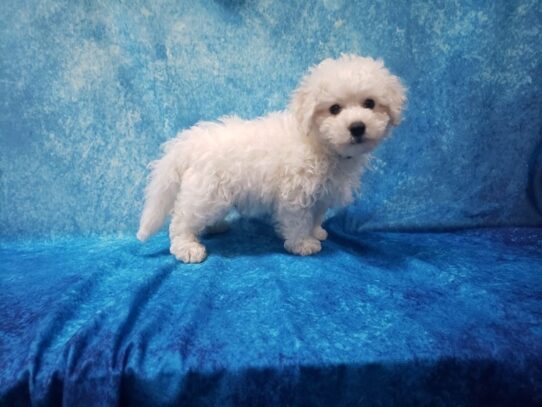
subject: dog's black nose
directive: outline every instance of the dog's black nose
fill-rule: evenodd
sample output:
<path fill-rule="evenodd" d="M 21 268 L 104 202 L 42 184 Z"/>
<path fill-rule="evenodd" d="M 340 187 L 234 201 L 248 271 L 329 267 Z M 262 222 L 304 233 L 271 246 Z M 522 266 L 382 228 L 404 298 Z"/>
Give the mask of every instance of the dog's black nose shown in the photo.
<path fill-rule="evenodd" d="M 354 122 L 349 128 L 350 132 L 356 143 L 361 143 L 366 128 L 364 123 L 362 122 Z"/>

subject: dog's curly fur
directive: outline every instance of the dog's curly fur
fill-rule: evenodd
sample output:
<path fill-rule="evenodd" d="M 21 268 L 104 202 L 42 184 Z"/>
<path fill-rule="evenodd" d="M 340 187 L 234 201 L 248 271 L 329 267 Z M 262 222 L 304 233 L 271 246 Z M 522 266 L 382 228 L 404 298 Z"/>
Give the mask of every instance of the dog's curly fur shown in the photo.
<path fill-rule="evenodd" d="M 206 258 L 205 248 L 197 238 L 206 229 L 224 229 L 224 217 L 234 208 L 243 215 L 271 214 L 278 232 L 285 240 L 284 246 L 291 254 L 308 255 L 319 252 L 327 234 L 321 226 L 327 208 L 345 206 L 352 201 L 369 154 L 400 120 L 405 100 L 405 90 L 399 79 L 388 72 L 382 61 L 353 55 L 343 55 L 337 59 L 327 59 L 311 69 L 293 95 L 287 110 L 249 121 L 233 117 L 222 118 L 217 122 L 201 122 L 164 144 L 164 157 L 149 164 L 152 170 L 146 192 L 146 200 L 137 237 L 143 241 L 158 230 L 169 212 L 172 216 L 170 227 L 171 253 L 184 262 L 200 262 Z"/>

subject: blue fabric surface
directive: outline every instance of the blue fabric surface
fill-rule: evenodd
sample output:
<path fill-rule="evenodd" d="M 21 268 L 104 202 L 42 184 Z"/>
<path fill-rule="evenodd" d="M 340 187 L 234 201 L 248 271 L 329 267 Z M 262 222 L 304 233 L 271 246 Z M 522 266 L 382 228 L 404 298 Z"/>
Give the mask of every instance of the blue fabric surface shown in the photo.
<path fill-rule="evenodd" d="M 159 155 L 159 145 L 185 126 L 231 113 L 250 118 L 285 107 L 290 93 L 308 67 L 324 58 L 348 52 L 383 58 L 391 71 L 400 76 L 410 90 L 405 122 L 374 156 L 373 169 L 363 180 L 363 197 L 347 214 L 349 222 L 366 228 L 391 229 L 501 225 L 542 225 L 542 167 L 538 164 L 542 145 L 541 58 L 542 7 L 539 0 L 457 1 L 348 1 L 344 0 L 294 1 L 97 1 L 28 0 L 3 2 L 0 13 L 0 235 L 135 231 L 141 205 L 147 163 Z"/>
<path fill-rule="evenodd" d="M 321 253 L 309 259 L 287 255 L 269 227 L 253 222 L 237 222 L 229 233 L 205 239 L 212 256 L 201 265 L 182 265 L 169 256 L 167 236 L 162 235 L 144 247 L 129 237 L 62 238 L 53 241 L 21 239 L 1 242 L 0 328 L 0 404 L 56 404 L 61 400 L 67 405 L 112 405 L 120 403 L 204 404 L 208 405 L 271 404 L 357 405 L 428 404 L 528 405 L 542 402 L 542 231 L 538 229 L 490 229 L 448 233 L 345 233 L 338 221 L 328 224 L 332 236 Z"/>
<path fill-rule="evenodd" d="M 306 1 L 93 1 L 27 0 L 3 2 L 0 8 L 0 405 L 47 405 L 190 404 L 412 405 L 435 404 L 519 405 L 542 404 L 542 87 L 541 62 L 542 3 L 538 0 L 376 2 L 336 0 Z M 410 89 L 405 121 L 377 151 L 362 184 L 362 198 L 327 222 L 332 235 L 319 255 L 305 259 L 287 255 L 270 228 L 254 222 L 240 221 L 228 234 L 206 239 L 210 258 L 203 265 L 180 265 L 169 254 L 165 233 L 141 247 L 133 238 L 142 202 L 147 163 L 158 156 L 160 144 L 186 126 L 232 113 L 248 119 L 286 106 L 289 94 L 309 65 L 343 52 L 381 57 Z M 405 233 L 417 229 L 442 233 Z"/>

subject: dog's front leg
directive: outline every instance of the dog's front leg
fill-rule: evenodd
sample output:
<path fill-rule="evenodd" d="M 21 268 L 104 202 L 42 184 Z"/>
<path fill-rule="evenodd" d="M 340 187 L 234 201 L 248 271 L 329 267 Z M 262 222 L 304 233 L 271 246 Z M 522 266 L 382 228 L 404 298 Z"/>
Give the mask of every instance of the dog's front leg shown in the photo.
<path fill-rule="evenodd" d="M 321 249 L 321 244 L 319 240 L 312 235 L 314 227 L 314 212 L 309 208 L 289 208 L 280 211 L 278 218 L 281 233 L 285 240 L 284 247 L 288 252 L 304 256 L 318 253 Z"/>
<path fill-rule="evenodd" d="M 326 240 L 328 235 L 327 231 L 321 226 L 324 220 L 327 208 L 327 206 L 323 203 L 319 203 L 313 208 L 314 214 L 314 224 L 312 232 L 312 236 L 317 239 L 321 241 Z"/>

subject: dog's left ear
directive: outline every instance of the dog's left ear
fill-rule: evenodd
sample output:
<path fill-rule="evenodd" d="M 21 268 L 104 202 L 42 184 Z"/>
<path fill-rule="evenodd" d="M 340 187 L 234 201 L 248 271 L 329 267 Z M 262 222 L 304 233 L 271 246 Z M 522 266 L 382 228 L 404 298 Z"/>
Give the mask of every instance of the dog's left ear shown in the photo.
<path fill-rule="evenodd" d="M 389 115 L 393 126 L 397 126 L 402 121 L 402 115 L 404 107 L 406 100 L 406 88 L 402 84 L 399 78 L 393 75 L 390 75 L 387 81 L 386 86 L 386 92 L 384 98 L 383 103 L 387 106 Z"/>
<path fill-rule="evenodd" d="M 300 131 L 304 134 L 308 134 L 311 128 L 313 116 L 316 108 L 315 98 L 306 78 L 304 78 L 301 83 L 298 89 L 294 91 L 290 103 L 289 108 L 292 112 L 298 123 Z"/>

